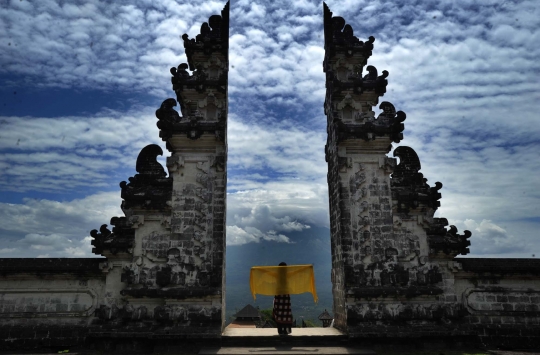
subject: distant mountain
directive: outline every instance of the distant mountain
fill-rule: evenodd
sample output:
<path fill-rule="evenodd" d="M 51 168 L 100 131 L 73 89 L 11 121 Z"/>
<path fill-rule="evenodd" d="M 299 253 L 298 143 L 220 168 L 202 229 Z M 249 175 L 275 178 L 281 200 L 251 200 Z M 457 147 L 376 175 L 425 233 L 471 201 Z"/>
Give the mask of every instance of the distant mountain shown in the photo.
<path fill-rule="evenodd" d="M 330 234 L 329 228 L 314 227 L 300 232 L 291 232 L 285 233 L 292 243 L 279 243 L 271 241 L 262 241 L 258 243 L 250 243 L 238 246 L 227 246 L 226 253 L 226 314 L 228 320 L 247 304 L 251 304 L 262 309 L 267 309 L 272 307 L 273 296 L 257 296 L 256 302 L 251 295 L 249 284 L 249 274 L 252 266 L 262 266 L 277 265 L 284 260 L 288 265 L 307 264 L 313 264 L 314 268 L 319 304 L 314 303 L 311 294 L 292 295 L 293 316 L 300 321 L 302 317 L 318 322 L 316 317 L 326 309 L 332 314 L 332 300 L 330 275 L 331 269 Z"/>

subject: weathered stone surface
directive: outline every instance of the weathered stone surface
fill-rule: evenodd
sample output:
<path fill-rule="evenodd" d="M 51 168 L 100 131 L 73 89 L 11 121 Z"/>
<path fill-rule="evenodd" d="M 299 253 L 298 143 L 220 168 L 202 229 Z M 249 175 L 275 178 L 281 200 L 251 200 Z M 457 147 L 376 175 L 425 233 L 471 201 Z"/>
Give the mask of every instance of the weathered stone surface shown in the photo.
<path fill-rule="evenodd" d="M 168 174 L 156 157 L 164 153 L 158 145 L 146 145 L 136 161 L 137 175 L 121 183 L 124 217 L 113 217 L 110 223 L 90 232 L 94 252 L 107 258 L 83 259 L 0 259 L 0 351 L 54 347 L 65 348 L 84 344 L 102 352 L 151 352 L 153 348 L 196 349 L 201 342 L 218 344 L 224 326 L 225 302 L 224 280 L 227 166 L 227 99 L 229 3 L 219 15 L 211 16 L 194 40 L 182 35 L 188 61 L 171 69 L 171 80 L 177 99 L 167 98 L 156 112 L 157 126 L 171 156 L 167 157 Z M 328 136 L 325 153 L 328 166 L 332 267 L 335 326 L 345 332 L 351 344 L 358 340 L 433 342 L 451 344 L 472 339 L 487 346 L 531 348 L 540 347 L 540 259 L 455 259 L 456 255 L 468 253 L 470 231 L 460 233 L 443 218 L 433 218 L 441 197 L 441 182 L 430 186 L 421 172 L 420 158 L 411 147 L 396 147 L 393 159 L 386 154 L 403 139 L 405 114 L 386 101 L 381 103 L 378 117 L 372 109 L 386 91 L 388 73 L 367 65 L 375 38 L 360 41 L 342 17 L 335 17 L 324 4 L 325 59 L 323 65 L 327 80 L 325 107 Z"/>
<path fill-rule="evenodd" d="M 396 229 L 392 211 L 392 200 L 390 174 L 395 166 L 395 161 L 385 156 L 393 143 L 402 140 L 403 122 L 406 116 L 403 112 L 397 112 L 392 104 L 384 101 L 380 106 L 382 113 L 376 118 L 371 108 L 386 90 L 388 72 L 383 72 L 383 76 L 378 77 L 376 68 L 367 66 L 368 74 L 362 78 L 361 74 L 373 47 L 374 38 L 370 37 L 368 42 L 362 43 L 352 35 L 352 30 L 341 17 L 334 17 L 325 5 L 325 59 L 323 66 L 327 76 L 327 89 L 325 110 L 328 120 L 328 137 L 325 154 L 329 165 L 328 175 L 332 237 L 333 283 L 335 324 L 338 328 L 349 331 L 350 318 L 361 319 L 354 315 L 361 311 L 351 296 L 364 297 L 378 297 L 389 293 L 395 296 L 401 290 L 415 289 L 415 294 L 424 289 L 415 285 L 437 284 L 442 278 L 427 276 L 437 269 L 427 263 L 411 265 L 410 260 L 420 256 L 420 244 L 418 236 L 403 228 Z"/>
<path fill-rule="evenodd" d="M 454 259 L 459 268 L 456 267 L 454 288 L 456 293 L 461 295 L 464 307 L 467 311 L 466 322 L 463 326 L 469 329 L 477 335 L 486 346 L 493 346 L 511 348 L 538 348 L 540 344 L 540 260 L 534 259 L 477 259 L 462 258 Z"/>
<path fill-rule="evenodd" d="M 131 253 L 134 244 L 135 236 L 135 232 L 132 228 L 128 218 L 124 217 L 113 217 L 111 220 L 111 225 L 113 225 L 112 232 L 108 229 L 106 224 L 102 225 L 99 232 L 95 230 L 90 231 L 90 234 L 93 239 L 90 244 L 95 247 L 91 250 L 95 254 L 102 255 L 122 253 Z"/>
<path fill-rule="evenodd" d="M 395 149 L 393 155 L 400 158 L 400 163 L 396 166 L 392 175 L 392 199 L 397 205 L 397 212 L 407 214 L 412 210 L 431 211 L 435 211 L 440 205 L 439 199 L 442 195 L 438 192 L 442 187 L 442 183 L 436 182 L 434 187 L 430 187 L 427 181 L 419 171 L 421 168 L 420 161 L 416 153 L 411 147 L 401 146 Z"/>
<path fill-rule="evenodd" d="M 156 157 L 164 153 L 158 145 L 151 144 L 142 149 L 136 161 L 137 174 L 120 184 L 124 217 L 113 217 L 110 222 L 112 230 L 105 224 L 91 232 L 93 252 L 108 257 L 105 259 L 0 259 L 0 349 L 31 348 L 42 346 L 69 346 L 84 344 L 90 337 L 110 350 L 109 339 L 219 339 L 224 323 L 224 263 L 225 253 L 227 84 L 228 64 L 228 3 L 221 14 L 212 16 L 195 39 L 183 38 L 191 74 L 187 73 L 188 65 L 182 64 L 171 70 L 173 87 L 180 105 L 182 116 L 172 108 L 177 105 L 176 99 L 166 99 L 156 113 L 160 133 L 172 155 L 168 160 L 169 176 Z M 152 347 L 152 342 L 142 343 L 143 348 Z"/>
<path fill-rule="evenodd" d="M 493 274 L 503 276 L 516 274 L 517 275 L 540 275 L 540 259 L 528 258 L 519 259 L 515 258 L 458 258 L 460 259 L 454 259 L 460 263 L 464 272 L 473 272 L 479 274 Z"/>
<path fill-rule="evenodd" d="M 446 338 L 475 337 L 488 344 L 517 344 L 516 337 L 522 337 L 527 345 L 539 344 L 539 340 L 521 326 L 512 330 L 510 326 L 495 330 L 491 324 L 538 324 L 537 294 L 540 289 L 540 277 L 535 264 L 528 261 L 507 263 L 499 259 L 484 263 L 478 260 L 454 259 L 456 255 L 469 253 L 471 232 L 465 231 L 461 234 L 443 218 L 433 218 L 440 204 L 442 183 L 437 182 L 431 187 L 421 172 L 420 158 L 411 147 L 399 146 L 393 152 L 399 162 L 387 156 L 392 143 L 400 143 L 406 115 L 387 101 L 380 104 L 381 114 L 376 118 L 372 108 L 386 91 L 388 73 L 379 76 L 375 67 L 367 66 L 368 74 L 363 76 L 362 71 L 372 53 L 374 37 L 364 43 L 353 35 L 353 29 L 340 17 L 334 17 L 325 4 L 324 15 L 326 92 L 325 109 L 328 137 L 325 149 L 328 172 L 335 326 L 347 333 L 350 338 Z"/>
<path fill-rule="evenodd" d="M 352 288 L 348 289 L 348 294 L 356 299 L 366 299 L 371 302 L 373 298 L 386 297 L 392 297 L 399 296 L 408 298 L 425 295 L 438 295 L 444 292 L 442 289 L 435 286 L 412 286 L 408 287 L 392 286 L 387 286 L 385 287 L 366 287 Z"/>
<path fill-rule="evenodd" d="M 5 277 L 12 275 L 27 273 L 60 274 L 64 272 L 83 275 L 87 274 L 102 275 L 101 265 L 107 260 L 103 258 L 0 258 L 0 276 Z"/>
<path fill-rule="evenodd" d="M 176 100 L 171 98 L 168 99 L 163 102 L 161 108 L 156 111 L 156 116 L 159 120 L 157 125 L 160 130 L 160 137 L 164 140 L 168 140 L 174 134 L 184 134 L 189 138 L 193 140 L 200 138 L 202 134 L 213 134 L 219 139 L 223 140 L 225 136 L 226 120 L 226 113 L 223 106 L 224 102 L 224 96 L 217 98 L 213 96 L 212 100 L 207 100 L 208 102 L 202 102 L 199 104 L 207 108 L 205 117 L 199 110 L 193 110 L 187 113 L 192 116 L 180 117 L 178 113 L 173 107 L 176 106 Z"/>
<path fill-rule="evenodd" d="M 121 196 L 123 200 L 122 207 L 123 211 L 140 209 L 147 210 L 165 210 L 169 209 L 172 190 L 172 178 L 167 178 L 163 167 L 157 161 L 157 155 L 164 155 L 162 150 L 158 145 L 152 144 L 142 149 L 138 157 L 136 166 L 139 173 L 129 179 L 129 184 L 124 181 L 119 184 L 122 190 Z"/>
<path fill-rule="evenodd" d="M 220 296 L 222 292 L 221 287 L 210 288 L 206 287 L 190 287 L 186 288 L 175 288 L 159 289 L 155 288 L 151 289 L 145 288 L 127 288 L 121 291 L 121 295 L 136 297 L 166 298 L 171 299 L 178 299 L 201 298 L 211 296 Z"/>

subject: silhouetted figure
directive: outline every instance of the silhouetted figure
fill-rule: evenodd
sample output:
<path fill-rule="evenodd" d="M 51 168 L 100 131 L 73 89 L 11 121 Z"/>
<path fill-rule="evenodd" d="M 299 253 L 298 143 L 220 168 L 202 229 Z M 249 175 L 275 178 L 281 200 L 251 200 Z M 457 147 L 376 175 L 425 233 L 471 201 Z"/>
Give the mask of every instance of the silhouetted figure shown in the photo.
<path fill-rule="evenodd" d="M 275 295 L 273 305 L 273 318 L 277 325 L 278 330 L 278 334 L 282 335 L 286 335 L 291 333 L 292 323 L 293 322 L 291 309 L 290 294 L 284 294 L 282 295 Z M 284 269 L 282 274 L 281 272 L 278 278 L 280 283 L 286 284 L 286 272 Z M 281 262 L 278 266 L 287 266 L 286 262 Z"/>

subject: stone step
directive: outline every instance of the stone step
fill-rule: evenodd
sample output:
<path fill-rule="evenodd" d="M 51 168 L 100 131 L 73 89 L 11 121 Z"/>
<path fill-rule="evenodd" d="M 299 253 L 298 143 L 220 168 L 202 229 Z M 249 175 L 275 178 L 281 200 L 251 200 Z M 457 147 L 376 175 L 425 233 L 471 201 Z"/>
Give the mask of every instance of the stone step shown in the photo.
<path fill-rule="evenodd" d="M 296 347 L 307 345 L 315 347 L 342 347 L 347 346 L 347 336 L 335 328 L 293 328 L 292 333 L 286 336 L 279 336 L 276 328 L 227 328 L 222 336 L 222 341 L 221 345 L 224 347 Z"/>
<path fill-rule="evenodd" d="M 363 349 L 348 347 L 319 347 L 297 346 L 282 347 L 279 346 L 275 347 L 232 347 L 210 348 L 204 348 L 200 350 L 199 355 L 294 355 L 372 355 L 376 355 L 375 351 L 367 349 Z"/>

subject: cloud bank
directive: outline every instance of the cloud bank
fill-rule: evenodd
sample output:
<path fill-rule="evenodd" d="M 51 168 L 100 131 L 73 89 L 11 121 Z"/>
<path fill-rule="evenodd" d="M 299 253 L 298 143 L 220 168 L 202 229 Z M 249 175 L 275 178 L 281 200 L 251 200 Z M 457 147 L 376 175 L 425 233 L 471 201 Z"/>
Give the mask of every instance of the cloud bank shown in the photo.
<path fill-rule="evenodd" d="M 83 116 L 62 114 L 44 117 L 37 106 L 32 114 L 17 114 L 17 104 L 26 107 L 32 103 L 3 98 L 11 113 L 4 115 L 0 101 L 0 190 L 7 197 L 0 199 L 2 255 L 33 256 L 55 255 L 70 256 L 80 255 L 87 232 L 119 214 L 119 182 L 133 175 L 136 156 L 145 144 L 160 143 L 153 113 L 164 99 L 174 96 L 167 69 L 185 61 L 180 34 L 196 35 L 202 22 L 222 9 L 224 2 L 189 3 L 181 1 L 102 2 L 92 1 L 62 3 L 45 0 L 35 3 L 19 1 L 0 3 L 0 71 L 5 93 L 22 88 L 31 93 L 95 90 L 112 97 L 134 93 L 124 107 L 99 107 Z M 368 63 L 390 72 L 388 90 L 383 98 L 407 113 L 403 144 L 412 147 L 420 156 L 424 177 L 444 184 L 439 215 L 461 228 L 473 231 L 471 256 L 538 256 L 537 230 L 540 226 L 540 193 L 535 189 L 540 171 L 540 162 L 535 153 L 540 146 L 540 124 L 536 111 L 540 97 L 539 70 L 540 9 L 534 1 L 486 1 L 478 4 L 467 1 L 344 1 L 327 1 L 334 14 L 345 18 L 360 39 L 376 36 L 375 49 Z M 324 148 L 327 122 L 323 112 L 324 95 L 322 5 L 320 1 L 236 1 L 231 4 L 230 70 L 229 75 L 228 244 L 237 245 L 264 240 L 291 242 L 288 232 L 329 225 Z M 70 105 L 59 94 L 50 105 Z M 147 101 L 137 100 L 142 94 L 148 97 Z"/>

